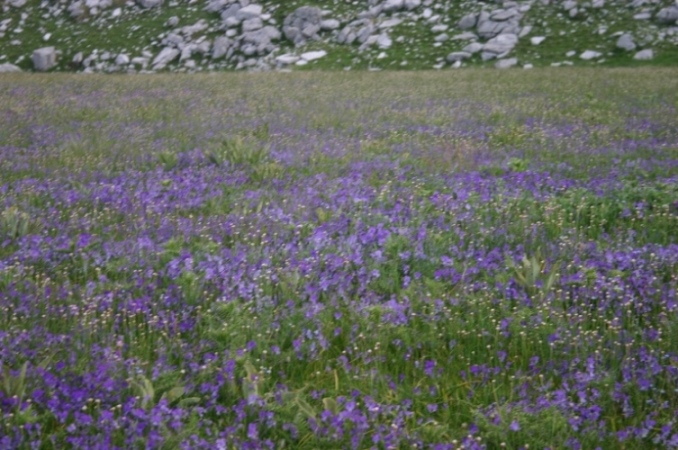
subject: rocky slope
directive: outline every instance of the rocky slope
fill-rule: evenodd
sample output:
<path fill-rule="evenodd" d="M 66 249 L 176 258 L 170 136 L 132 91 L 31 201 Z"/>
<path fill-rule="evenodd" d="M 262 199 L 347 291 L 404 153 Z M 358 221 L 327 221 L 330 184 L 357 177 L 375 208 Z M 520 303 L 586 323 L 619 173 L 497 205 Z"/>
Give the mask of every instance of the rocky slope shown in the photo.
<path fill-rule="evenodd" d="M 198 71 L 229 69 L 259 71 L 313 68 L 337 69 L 436 68 L 485 65 L 499 68 L 576 65 L 678 65 L 678 0 L 506 0 L 500 1 L 402 0 L 308 1 L 258 0 L 4 0 L 0 17 L 0 71 L 34 70 L 39 71 L 117 72 Z"/>

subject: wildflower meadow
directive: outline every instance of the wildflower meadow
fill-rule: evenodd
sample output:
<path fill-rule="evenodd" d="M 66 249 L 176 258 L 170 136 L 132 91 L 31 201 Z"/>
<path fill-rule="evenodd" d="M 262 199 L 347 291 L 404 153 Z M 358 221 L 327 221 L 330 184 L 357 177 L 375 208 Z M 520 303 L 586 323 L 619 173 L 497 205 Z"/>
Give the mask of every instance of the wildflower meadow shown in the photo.
<path fill-rule="evenodd" d="M 0 80 L 0 449 L 433 449 L 678 449 L 678 73 L 673 69 L 558 69 L 525 71 L 399 72 L 110 76 L 5 74 Z"/>

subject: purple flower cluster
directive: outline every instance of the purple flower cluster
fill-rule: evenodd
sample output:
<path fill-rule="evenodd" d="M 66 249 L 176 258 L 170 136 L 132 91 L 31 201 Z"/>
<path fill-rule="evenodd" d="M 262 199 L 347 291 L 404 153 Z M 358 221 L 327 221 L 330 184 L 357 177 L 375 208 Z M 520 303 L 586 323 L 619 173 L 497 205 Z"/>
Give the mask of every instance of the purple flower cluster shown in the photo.
<path fill-rule="evenodd" d="M 147 127 L 121 116 L 117 108 L 168 99 L 164 89 L 142 90 L 116 96 L 104 90 L 81 94 L 67 84 L 63 101 L 84 112 L 100 108 L 119 122 L 80 117 L 25 120 L 26 109 L 0 113 L 11 132 L 0 135 L 0 449 L 39 448 L 123 449 L 424 448 L 437 449 L 544 448 L 678 448 L 678 210 L 678 159 L 664 151 L 678 136 L 668 122 L 653 119 L 652 111 L 638 110 L 619 124 L 595 125 L 526 116 L 520 123 L 481 121 L 490 104 L 441 99 L 390 104 L 390 116 L 377 120 L 364 103 L 334 103 L 340 113 L 352 116 L 350 124 L 331 114 L 322 128 L 310 113 L 282 115 L 270 102 L 262 120 L 262 102 L 238 100 L 223 120 L 199 108 L 195 95 L 209 103 L 210 94 L 187 86 L 175 101 L 202 118 L 199 122 L 182 121 L 150 110 Z M 239 132 L 245 147 L 266 148 L 255 159 L 221 152 L 214 138 L 225 125 Z M 557 157 L 535 153 L 565 139 L 572 146 Z M 583 156 L 607 162 L 591 166 L 580 163 Z M 456 120 L 441 126 L 439 110 Z M 122 148 L 131 144 L 147 148 L 140 154 Z"/>

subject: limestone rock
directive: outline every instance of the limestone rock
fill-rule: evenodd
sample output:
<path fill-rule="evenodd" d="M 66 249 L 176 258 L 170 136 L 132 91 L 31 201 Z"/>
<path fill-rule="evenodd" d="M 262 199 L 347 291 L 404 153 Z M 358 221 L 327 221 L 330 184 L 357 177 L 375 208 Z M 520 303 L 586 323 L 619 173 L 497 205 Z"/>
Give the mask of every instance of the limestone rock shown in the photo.
<path fill-rule="evenodd" d="M 518 42 L 518 37 L 514 34 L 501 34 L 489 40 L 485 45 L 483 49 L 484 52 L 489 52 L 497 54 L 504 54 L 511 51 L 515 46 Z"/>
<path fill-rule="evenodd" d="M 34 51 L 32 57 L 34 68 L 39 71 L 46 71 L 55 66 L 56 64 L 56 52 L 55 47 L 44 47 Z"/>
<path fill-rule="evenodd" d="M 405 0 L 386 0 L 383 5 L 383 11 L 386 12 L 392 12 L 400 10 L 404 8 L 405 6 Z"/>
<path fill-rule="evenodd" d="M 256 30 L 263 28 L 263 22 L 260 17 L 256 17 L 254 18 L 248 19 L 243 21 L 242 24 L 242 28 L 243 32 L 255 31 Z"/>
<path fill-rule="evenodd" d="M 635 50 L 636 46 L 631 35 L 627 33 L 621 35 L 618 39 L 616 43 L 616 47 L 624 50 L 629 51 Z"/>
<path fill-rule="evenodd" d="M 546 38 L 545 36 L 535 36 L 530 39 L 531 44 L 534 45 L 538 45 L 542 43 Z"/>
<path fill-rule="evenodd" d="M 638 52 L 634 55 L 633 59 L 636 60 L 645 61 L 650 60 L 654 58 L 654 54 L 652 49 L 646 49 Z"/>
<path fill-rule="evenodd" d="M 4 64 L 0 64 L 0 73 L 21 72 L 23 71 L 17 66 L 9 63 L 2 63 Z"/>
<path fill-rule="evenodd" d="M 470 58 L 473 54 L 466 52 L 463 51 L 459 52 L 454 52 L 447 55 L 446 59 L 449 63 L 453 63 L 459 61 Z"/>
<path fill-rule="evenodd" d="M 662 9 L 657 13 L 655 17 L 656 21 L 662 24 L 670 24 L 678 22 L 678 5 L 670 6 Z"/>
<path fill-rule="evenodd" d="M 322 12 L 319 7 L 303 6 L 298 8 L 285 18 L 283 24 L 283 32 L 286 38 L 291 41 L 296 45 L 303 45 L 310 39 L 314 40 L 318 38 L 317 34 L 321 30 L 322 16 Z"/>
<path fill-rule="evenodd" d="M 475 27 L 477 22 L 477 14 L 473 13 L 472 14 L 468 14 L 462 17 L 457 23 L 457 27 L 461 29 L 462 30 L 469 30 Z"/>
<path fill-rule="evenodd" d="M 222 21 L 225 21 L 230 18 L 237 20 L 237 23 L 239 23 L 241 19 L 235 19 L 236 17 L 238 12 L 242 7 L 239 3 L 235 3 L 233 4 L 232 4 L 226 8 L 221 12 L 221 17 Z"/>
<path fill-rule="evenodd" d="M 137 0 L 137 3 L 144 8 L 153 8 L 161 6 L 163 4 L 163 0 Z"/>
<path fill-rule="evenodd" d="M 153 60 L 152 65 L 154 69 L 163 69 L 171 62 L 179 56 L 181 52 L 178 49 L 170 47 L 164 47 L 160 52 Z"/>
<path fill-rule="evenodd" d="M 499 9 L 501 10 L 496 10 L 491 13 L 490 19 L 494 21 L 505 21 L 510 19 L 520 14 L 516 9 Z"/>
<path fill-rule="evenodd" d="M 492 38 L 501 34 L 513 34 L 517 35 L 520 31 L 520 27 L 518 19 L 514 18 L 504 21 L 496 21 L 490 20 L 487 13 L 481 14 L 478 20 L 478 26 L 477 31 L 479 36 L 487 39 Z"/>
<path fill-rule="evenodd" d="M 479 52 L 483 50 L 484 46 L 483 44 L 475 42 L 474 42 L 462 48 L 462 51 L 467 53 L 474 54 Z"/>
<path fill-rule="evenodd" d="M 237 20 L 242 21 L 253 18 L 261 16 L 263 11 L 263 6 L 256 4 L 251 4 L 241 8 L 236 12 L 235 16 Z"/>
<path fill-rule="evenodd" d="M 509 59 L 504 59 L 500 60 L 495 63 L 495 68 L 500 69 L 507 69 L 516 66 L 518 63 L 517 58 L 507 58 Z"/>
<path fill-rule="evenodd" d="M 129 56 L 125 54 L 118 54 L 115 59 L 115 64 L 119 66 L 123 66 L 129 64 L 130 60 Z"/>
<path fill-rule="evenodd" d="M 205 11 L 215 13 L 213 12 L 218 12 L 225 8 L 230 3 L 229 0 L 210 0 L 205 8 L 204 7 Z"/>
<path fill-rule="evenodd" d="M 301 59 L 305 60 L 306 61 L 311 61 L 319 59 L 327 55 L 327 52 L 323 50 L 319 50 L 321 51 L 312 51 L 304 53 L 300 55 Z"/>
<path fill-rule="evenodd" d="M 68 6 L 67 10 L 69 13 L 71 17 L 76 18 L 82 16 L 85 12 L 84 5 L 82 1 L 77 1 Z"/>
<path fill-rule="evenodd" d="M 422 1 L 420 0 L 405 0 L 404 3 L 404 7 L 409 11 L 411 11 L 421 6 Z"/>
<path fill-rule="evenodd" d="M 285 54 L 279 56 L 275 58 L 276 63 L 283 65 L 290 65 L 295 63 L 300 60 L 300 57 L 295 55 L 289 54 Z"/>
<path fill-rule="evenodd" d="M 583 60 L 590 60 L 600 58 L 602 55 L 602 53 L 596 51 L 590 50 L 586 50 L 578 57 Z"/>
<path fill-rule="evenodd" d="M 8 3 L 11 6 L 15 8 L 20 8 L 24 6 L 27 2 L 27 0 L 9 0 Z"/>
<path fill-rule="evenodd" d="M 326 19 L 328 20 L 323 20 L 320 22 L 320 26 L 321 30 L 326 31 L 330 31 L 338 29 L 340 27 L 340 23 L 339 20 L 335 19 Z"/>

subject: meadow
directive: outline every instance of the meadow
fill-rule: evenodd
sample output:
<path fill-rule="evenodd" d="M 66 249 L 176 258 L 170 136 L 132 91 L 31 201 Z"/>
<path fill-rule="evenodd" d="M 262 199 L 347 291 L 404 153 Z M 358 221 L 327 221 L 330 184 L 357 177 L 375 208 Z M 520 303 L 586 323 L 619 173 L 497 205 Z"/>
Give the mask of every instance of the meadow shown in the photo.
<path fill-rule="evenodd" d="M 678 447 L 678 72 L 674 69 L 559 69 L 523 71 L 398 72 L 109 76 L 7 74 L 0 78 L 0 449 L 652 449 Z"/>

